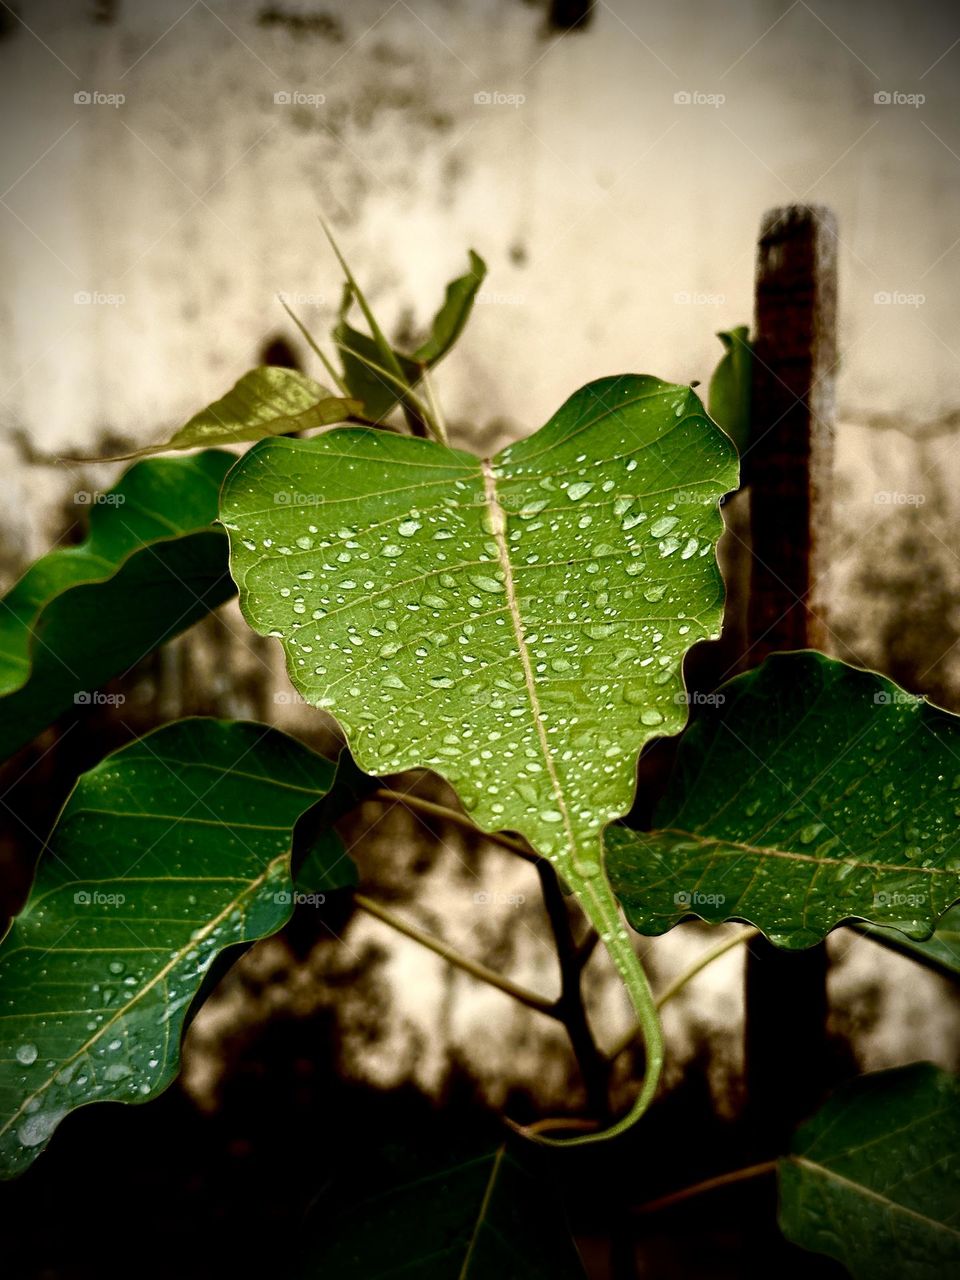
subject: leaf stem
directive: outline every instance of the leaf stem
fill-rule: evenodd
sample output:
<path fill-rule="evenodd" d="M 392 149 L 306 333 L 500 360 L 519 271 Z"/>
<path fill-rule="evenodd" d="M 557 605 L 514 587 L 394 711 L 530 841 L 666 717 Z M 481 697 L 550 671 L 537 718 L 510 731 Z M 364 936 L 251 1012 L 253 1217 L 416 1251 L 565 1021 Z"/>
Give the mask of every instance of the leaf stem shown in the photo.
<path fill-rule="evenodd" d="M 739 932 L 706 949 L 689 967 L 681 972 L 655 999 L 656 1006 L 658 1010 L 677 995 L 695 976 L 714 961 L 729 951 L 759 935 L 760 930 L 753 927 L 746 927 Z M 611 1063 L 635 1042 L 638 1028 L 632 1027 L 629 1031 L 614 1047 L 607 1056 Z"/>
<path fill-rule="evenodd" d="M 565 897 L 553 868 L 548 861 L 540 860 L 537 865 L 545 906 L 555 940 L 561 975 L 561 994 L 557 1004 L 558 1012 L 566 1030 L 581 1073 L 590 1111 L 606 1122 L 610 1116 L 609 1085 L 609 1064 L 597 1045 L 591 1030 L 582 996 L 581 980 L 583 965 L 581 958 L 582 949 L 575 940 Z"/>
<path fill-rule="evenodd" d="M 745 1181 L 775 1172 L 778 1164 L 778 1160 L 769 1160 L 712 1177 L 647 1202 L 637 1207 L 634 1212 L 643 1215 L 658 1212 L 715 1189 Z"/>
<path fill-rule="evenodd" d="M 444 417 L 428 366 L 422 365 L 422 380 L 426 393 L 431 415 L 439 439 L 443 444 L 448 444 L 448 434 Z"/>
<path fill-rule="evenodd" d="M 337 386 L 342 396 L 351 398 L 349 389 L 345 381 L 319 346 L 307 328 L 289 306 L 283 297 L 278 295 L 281 304 L 302 335 L 309 346 L 321 361 L 328 374 Z"/>
<path fill-rule="evenodd" d="M 439 939 L 397 916 L 380 904 L 361 893 L 354 893 L 354 900 L 357 906 L 405 936 L 429 949 L 453 965 L 477 979 L 495 987 L 525 1005 L 553 1019 L 560 1019 L 559 1004 L 535 993 L 477 961 L 471 959 Z"/>

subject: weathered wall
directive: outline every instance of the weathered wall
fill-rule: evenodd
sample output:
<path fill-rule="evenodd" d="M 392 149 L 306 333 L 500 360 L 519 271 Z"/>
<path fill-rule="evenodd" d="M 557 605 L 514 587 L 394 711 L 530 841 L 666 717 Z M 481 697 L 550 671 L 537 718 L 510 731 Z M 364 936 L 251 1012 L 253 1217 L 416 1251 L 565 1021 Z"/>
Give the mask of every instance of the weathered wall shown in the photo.
<path fill-rule="evenodd" d="M 829 203 L 840 218 L 841 346 L 836 565 L 830 583 L 837 651 L 889 669 L 907 683 L 960 707 L 956 450 L 960 164 L 958 48 L 945 6 L 757 0 L 741 4 L 600 2 L 588 30 L 562 35 L 548 28 L 545 5 L 514 0 L 368 0 L 326 4 L 256 0 L 102 0 L 94 6 L 23 0 L 19 20 L 4 9 L 0 45 L 4 131 L 0 204 L 0 421 L 0 529 L 5 573 L 71 529 L 73 491 L 107 483 L 111 470 L 42 465 L 35 457 L 151 440 L 224 391 L 281 334 L 311 369 L 314 364 L 273 297 L 284 291 L 319 334 L 329 327 L 340 288 L 315 216 L 330 217 L 388 330 L 421 326 L 471 244 L 487 257 L 492 271 L 467 336 L 438 379 L 459 440 L 484 448 L 540 423 L 577 384 L 614 370 L 641 369 L 679 380 L 708 377 L 719 350 L 713 332 L 750 318 L 755 233 L 764 208 L 799 199 Z M 733 958 L 695 1018 L 670 1015 L 675 1048 L 721 1033 L 737 1018 Z M 273 672 L 239 707 L 259 714 L 283 676 L 262 646 L 245 668 Z M 402 986 L 436 983 L 436 961 L 411 957 L 399 946 L 392 962 Z M 863 999 L 851 956 L 835 986 L 848 1011 Z M 949 1028 L 938 1022 L 923 1050 L 949 1059 Z M 903 1042 L 873 1036 L 870 1062 L 890 1060 Z M 924 104 L 876 103 L 875 94 L 925 95 Z M 75 101 L 75 94 L 125 95 L 123 105 Z M 277 93 L 324 96 L 317 104 L 275 102 Z"/>

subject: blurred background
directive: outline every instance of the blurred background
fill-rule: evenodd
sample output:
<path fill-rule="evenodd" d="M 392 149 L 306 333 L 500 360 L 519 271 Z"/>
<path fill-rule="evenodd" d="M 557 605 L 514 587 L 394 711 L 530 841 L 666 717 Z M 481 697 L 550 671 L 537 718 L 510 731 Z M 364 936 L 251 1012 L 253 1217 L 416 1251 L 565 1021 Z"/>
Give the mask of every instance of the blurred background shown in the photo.
<path fill-rule="evenodd" d="M 486 453 L 539 426 L 578 385 L 624 370 L 705 383 L 722 352 L 715 332 L 752 320 L 757 231 L 766 209 L 797 202 L 826 204 L 837 215 L 840 286 L 836 472 L 830 571 L 824 584 L 833 651 L 960 711 L 960 310 L 960 18 L 946 3 L 642 0 L 232 0 L 22 0 L 0 4 L 0 425 L 0 575 L 4 589 L 44 549 L 80 540 L 87 512 L 75 495 L 109 485 L 120 468 L 63 462 L 64 456 L 113 453 L 161 439 L 258 363 L 295 364 L 324 381 L 314 357 L 276 299 L 281 293 L 319 338 L 334 324 L 341 279 L 316 217 L 327 217 L 388 336 L 415 339 L 473 246 L 491 267 L 466 335 L 435 378 L 456 444 Z M 422 1132 L 436 1122 L 435 1099 L 482 1117 L 486 1105 L 575 1106 L 578 1088 L 560 1032 L 347 907 L 255 947 L 229 974 L 188 1032 L 183 1081 L 150 1113 L 110 1107 L 110 1127 L 82 1112 L 68 1119 L 45 1158 L 2 1203 L 15 1216 L 57 1196 L 72 1230 L 31 1259 L 15 1250 L 17 1275 L 110 1275 L 89 1228 L 96 1189 L 119 1197 L 129 1229 L 149 1232 L 189 1276 L 238 1250 L 237 1225 L 255 1220 L 267 1253 L 333 1179 L 326 1162 L 399 1126 Z M 25 888 L 30 857 L 76 772 L 159 720 L 200 712 L 267 719 L 329 749 L 334 730 L 290 699 L 278 653 L 227 609 L 126 676 L 121 713 L 92 708 L 69 738 L 62 724 L 6 771 L 4 856 L 11 904 Z M 544 992 L 556 988 L 545 921 L 531 870 L 454 832 L 432 832 L 394 812 L 354 848 L 367 884 L 415 921 Z M 960 1013 L 943 980 L 842 929 L 831 938 L 831 1030 L 844 1054 L 866 1070 L 922 1058 L 960 1067 Z M 736 950 L 706 971 L 666 1013 L 672 1107 L 661 1124 L 721 1151 L 740 1100 L 743 956 Z M 747 1266 L 720 1224 L 696 1261 L 664 1247 L 651 1274 L 745 1275 Z M 703 929 L 690 924 L 643 946 L 655 985 L 665 985 L 707 941 Z M 612 1043 L 629 1023 L 626 1005 L 600 958 L 587 974 L 600 1037 Z M 513 904 L 477 909 L 477 886 Z"/>

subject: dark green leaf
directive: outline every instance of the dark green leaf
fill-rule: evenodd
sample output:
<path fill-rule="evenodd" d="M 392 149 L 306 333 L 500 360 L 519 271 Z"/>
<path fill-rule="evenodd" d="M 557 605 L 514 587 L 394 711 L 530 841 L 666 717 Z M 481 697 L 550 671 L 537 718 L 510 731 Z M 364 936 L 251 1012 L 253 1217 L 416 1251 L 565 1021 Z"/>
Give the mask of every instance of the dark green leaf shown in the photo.
<path fill-rule="evenodd" d="M 469 250 L 469 272 L 447 284 L 444 303 L 432 322 L 430 338 L 413 353 L 413 358 L 418 364 L 429 367 L 435 365 L 450 351 L 468 321 L 475 297 L 485 278 L 487 271 L 486 263 L 475 251 Z"/>
<path fill-rule="evenodd" d="M 0 1177 L 16 1174 L 35 1157 L 68 1111 L 97 1100 L 140 1102 L 157 1095 L 177 1074 L 181 1031 L 187 1011 L 213 959 L 226 948 L 274 933 L 292 913 L 291 851 L 297 819 L 326 796 L 335 781 L 336 765 L 276 730 L 257 724 L 196 719 L 169 725 L 117 751 L 80 778 L 50 837 L 28 902 L 0 947 L 0 986 L 4 1016 L 0 1033 Z M 353 867 L 329 826 L 314 831 L 314 865 L 324 860 L 327 886 L 352 884 Z"/>
<path fill-rule="evenodd" d="M 341 1280 L 490 1280 L 582 1280 L 585 1274 L 559 1205 L 518 1157 L 500 1148 L 466 1160 L 428 1165 L 411 1149 L 396 1185 L 384 1188 L 378 1170 L 373 1173 L 374 1194 L 341 1207 L 336 1214 L 325 1214 L 322 1201 L 307 1228 L 306 1264 L 297 1272 L 298 1280 L 325 1277 Z"/>
<path fill-rule="evenodd" d="M 737 482 L 734 448 L 706 417 L 693 390 L 650 378 L 627 376 L 595 382 L 572 397 L 541 431 L 487 461 L 434 443 L 372 430 L 337 430 L 309 441 L 267 440 L 254 447 L 227 479 L 221 516 L 232 538 L 232 564 L 246 618 L 257 631 L 282 639 L 291 678 L 306 700 L 338 715 L 359 766 L 375 776 L 426 765 L 448 777 L 481 828 L 521 831 L 551 861 L 581 901 L 623 970 L 638 1010 L 650 1011 L 645 981 L 602 872 L 599 837 L 604 823 L 630 808 L 637 752 L 649 738 L 679 730 L 687 716 L 680 663 L 691 645 L 718 632 L 724 594 L 713 551 L 722 526 L 717 499 Z"/>
<path fill-rule="evenodd" d="M 728 433 L 742 455 L 749 442 L 750 430 L 753 355 L 747 326 L 739 326 L 728 332 L 721 332 L 717 334 L 726 351 L 716 368 L 709 384 L 708 403 L 710 416 Z"/>
<path fill-rule="evenodd" d="M 814 653 L 774 655 L 759 668 L 732 681 L 714 695 L 718 702 L 682 738 L 673 774 L 649 833 L 612 826 L 606 834 L 608 873 L 635 929 L 659 934 L 690 913 L 714 922 L 737 918 L 759 927 L 774 942 L 789 949 L 810 946 L 843 920 L 858 919 L 893 926 L 915 938 L 928 938 L 937 919 L 960 895 L 960 850 L 957 845 L 957 820 L 960 815 L 960 718 L 902 691 L 889 680 Z"/>
<path fill-rule="evenodd" d="M 960 1082 L 926 1063 L 902 1069 L 862 1077 L 830 1099 L 817 1115 L 797 1132 L 790 1155 L 779 1162 L 780 1225 L 787 1238 L 804 1248 L 836 1258 L 859 1280 L 939 1280 L 960 1273 Z"/>
<path fill-rule="evenodd" d="M 232 596 L 234 588 L 227 569 L 227 543 L 215 524 L 219 487 L 234 458 L 226 452 L 208 451 L 192 458 L 147 460 L 130 468 L 109 494 L 84 493 L 90 512 L 90 533 L 81 545 L 51 552 L 33 565 L 0 603 L 0 759 L 18 749 L 77 701 L 89 702 L 94 691 Z"/>
<path fill-rule="evenodd" d="M 894 928 L 879 926 L 861 926 L 860 931 L 891 949 L 898 951 L 954 978 L 960 977 L 960 906 L 954 906 L 943 915 L 935 931 L 929 939 L 923 940 L 912 939 Z"/>

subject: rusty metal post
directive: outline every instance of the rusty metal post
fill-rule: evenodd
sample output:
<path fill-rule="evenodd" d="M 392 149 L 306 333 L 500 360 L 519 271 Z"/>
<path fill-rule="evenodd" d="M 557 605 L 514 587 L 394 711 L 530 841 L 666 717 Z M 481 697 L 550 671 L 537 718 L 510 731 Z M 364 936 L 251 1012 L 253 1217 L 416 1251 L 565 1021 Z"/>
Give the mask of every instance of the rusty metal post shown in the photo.
<path fill-rule="evenodd" d="M 746 666 L 755 666 L 772 650 L 827 647 L 828 630 L 818 586 L 823 579 L 829 547 L 831 486 L 834 440 L 834 373 L 836 365 L 837 236 L 834 215 L 822 207 L 791 206 L 768 211 L 761 226 L 757 266 L 751 437 L 744 458 L 745 482 L 750 485 L 751 571 Z M 826 947 L 822 944 L 800 953 L 778 950 L 762 939 L 752 946 L 747 960 L 745 1055 L 748 1112 L 760 1147 L 778 1149 L 798 1120 L 815 1106 L 828 1081 Z"/>

